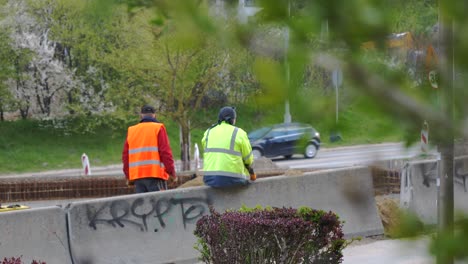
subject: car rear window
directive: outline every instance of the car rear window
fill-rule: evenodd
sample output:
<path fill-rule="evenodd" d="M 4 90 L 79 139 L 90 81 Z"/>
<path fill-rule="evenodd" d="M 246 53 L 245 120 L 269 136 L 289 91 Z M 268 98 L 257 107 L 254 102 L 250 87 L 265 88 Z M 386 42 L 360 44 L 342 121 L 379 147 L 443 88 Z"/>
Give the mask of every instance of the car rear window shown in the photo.
<path fill-rule="evenodd" d="M 248 134 L 248 138 L 251 140 L 256 140 L 263 137 L 265 135 L 271 130 L 271 127 L 264 127 L 253 131 Z"/>

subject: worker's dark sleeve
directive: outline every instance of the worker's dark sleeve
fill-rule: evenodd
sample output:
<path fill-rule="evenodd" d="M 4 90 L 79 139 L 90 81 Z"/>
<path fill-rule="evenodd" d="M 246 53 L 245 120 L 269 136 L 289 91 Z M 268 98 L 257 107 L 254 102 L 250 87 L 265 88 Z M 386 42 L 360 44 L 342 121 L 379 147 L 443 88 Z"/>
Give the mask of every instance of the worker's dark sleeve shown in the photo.
<path fill-rule="evenodd" d="M 175 176 L 175 169 L 173 157 L 168 136 L 166 130 L 164 126 L 162 126 L 158 134 L 158 145 L 160 156 L 161 162 L 164 164 L 166 172 L 170 175 Z"/>
<path fill-rule="evenodd" d="M 122 155 L 123 171 L 127 179 L 129 179 L 129 155 L 128 151 L 129 147 L 128 142 L 126 139 L 123 148 Z"/>

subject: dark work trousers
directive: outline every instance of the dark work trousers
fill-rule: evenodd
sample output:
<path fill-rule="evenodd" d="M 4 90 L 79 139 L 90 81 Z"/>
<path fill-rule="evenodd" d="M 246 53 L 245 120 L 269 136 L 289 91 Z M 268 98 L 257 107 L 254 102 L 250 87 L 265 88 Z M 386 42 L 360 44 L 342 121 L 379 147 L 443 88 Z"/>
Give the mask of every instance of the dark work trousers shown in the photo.
<path fill-rule="evenodd" d="M 141 178 L 143 179 L 139 179 L 135 180 L 135 189 L 136 193 L 140 193 L 151 192 L 156 191 L 167 190 L 167 183 L 165 180 L 157 178 Z"/>

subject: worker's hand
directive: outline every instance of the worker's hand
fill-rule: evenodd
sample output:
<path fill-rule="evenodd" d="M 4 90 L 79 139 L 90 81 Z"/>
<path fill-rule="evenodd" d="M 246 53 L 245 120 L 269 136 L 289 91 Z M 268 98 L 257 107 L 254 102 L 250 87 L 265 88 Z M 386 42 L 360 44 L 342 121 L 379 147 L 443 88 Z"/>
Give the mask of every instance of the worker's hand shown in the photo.
<path fill-rule="evenodd" d="M 173 183 L 178 183 L 178 177 L 174 174 L 175 175 L 170 175 L 169 178 Z"/>
<path fill-rule="evenodd" d="M 134 185 L 134 181 L 131 181 L 127 179 L 126 182 L 127 186 L 133 186 Z"/>
<path fill-rule="evenodd" d="M 255 173 L 251 173 L 253 174 L 250 174 L 250 179 L 251 181 L 255 181 L 257 178 L 256 174 Z"/>
<path fill-rule="evenodd" d="M 257 177 L 256 174 L 251 166 L 246 165 L 246 167 L 248 171 L 250 176 L 250 180 L 253 181 L 255 181 Z"/>

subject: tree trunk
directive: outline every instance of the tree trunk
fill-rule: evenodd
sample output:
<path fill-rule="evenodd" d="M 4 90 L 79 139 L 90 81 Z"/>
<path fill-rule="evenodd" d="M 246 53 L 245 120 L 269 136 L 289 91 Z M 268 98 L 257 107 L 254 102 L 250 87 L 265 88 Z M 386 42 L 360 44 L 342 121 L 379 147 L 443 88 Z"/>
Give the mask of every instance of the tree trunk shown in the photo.
<path fill-rule="evenodd" d="M 440 184 L 438 203 L 438 231 L 439 235 L 449 239 L 448 241 L 453 241 L 454 229 L 453 230 L 454 218 L 454 188 L 453 184 L 454 166 L 454 131 L 448 130 L 445 137 L 441 141 L 440 147 L 441 157 Z M 440 28 L 439 35 L 441 46 L 441 53 L 440 68 L 442 81 L 441 86 L 443 97 L 443 110 L 449 119 L 453 120 L 453 103 L 454 67 L 453 30 L 452 19 L 443 12 L 440 12 Z M 437 264 L 449 264 L 454 263 L 454 257 L 450 254 L 443 254 L 440 251 L 437 256 Z M 439 9 L 442 3 L 439 0 Z"/>
<path fill-rule="evenodd" d="M 190 170 L 190 126 L 188 121 L 184 122 L 180 126 L 180 152 L 181 150 L 182 171 L 186 171 Z"/>

